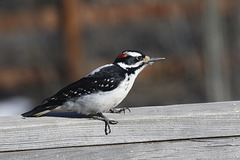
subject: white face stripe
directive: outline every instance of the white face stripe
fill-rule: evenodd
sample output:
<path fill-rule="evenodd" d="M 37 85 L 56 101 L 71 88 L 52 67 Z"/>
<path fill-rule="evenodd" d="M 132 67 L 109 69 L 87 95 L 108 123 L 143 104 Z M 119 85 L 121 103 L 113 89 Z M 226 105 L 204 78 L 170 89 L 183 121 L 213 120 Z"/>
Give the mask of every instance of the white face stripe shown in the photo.
<path fill-rule="evenodd" d="M 140 53 L 132 51 L 125 51 L 127 52 L 123 52 L 133 57 L 137 57 L 142 56 Z"/>

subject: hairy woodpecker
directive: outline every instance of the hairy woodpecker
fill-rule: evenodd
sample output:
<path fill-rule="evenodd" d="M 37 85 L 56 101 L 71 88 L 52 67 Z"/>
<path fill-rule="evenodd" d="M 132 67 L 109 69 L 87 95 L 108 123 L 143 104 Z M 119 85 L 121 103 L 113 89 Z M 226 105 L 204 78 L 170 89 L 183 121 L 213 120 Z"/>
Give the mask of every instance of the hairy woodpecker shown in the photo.
<path fill-rule="evenodd" d="M 118 56 L 112 64 L 108 64 L 100 67 L 96 69 L 81 79 L 67 86 L 59 91 L 54 95 L 48 98 L 41 104 L 36 107 L 30 111 L 22 114 L 23 117 L 36 117 L 52 111 L 69 112 L 75 112 L 83 114 L 95 119 L 101 120 L 105 122 L 105 135 L 111 133 L 110 124 L 115 124 L 119 122 L 110 120 L 101 113 L 111 110 L 109 111 L 116 112 L 112 109 L 115 107 L 125 98 L 132 87 L 135 80 L 138 74 L 147 66 L 152 63 L 157 61 L 165 59 L 156 57 L 152 58 L 143 54 L 142 52 L 128 50 L 123 52 Z M 117 112 L 125 111 L 126 108 L 120 110 Z"/>

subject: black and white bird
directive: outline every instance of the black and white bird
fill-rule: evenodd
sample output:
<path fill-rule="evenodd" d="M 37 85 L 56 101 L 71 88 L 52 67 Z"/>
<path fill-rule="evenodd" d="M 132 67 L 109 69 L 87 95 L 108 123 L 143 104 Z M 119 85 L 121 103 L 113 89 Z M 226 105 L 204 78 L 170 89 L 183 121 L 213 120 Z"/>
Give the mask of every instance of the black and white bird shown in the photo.
<path fill-rule="evenodd" d="M 136 51 L 132 51 L 128 50 L 123 52 L 118 56 L 112 64 L 108 64 L 100 67 L 96 69 L 81 79 L 67 86 L 59 91 L 54 95 L 48 98 L 41 104 L 36 107 L 30 111 L 22 114 L 23 117 L 35 117 L 40 116 L 46 113 L 54 111 L 63 112 L 75 112 L 86 115 L 92 118 L 101 120 L 105 122 L 105 135 L 111 133 L 110 124 L 115 124 L 119 122 L 110 120 L 101 113 L 111 111 L 117 111 L 113 109 L 115 107 L 125 98 L 132 87 L 135 80 L 138 74 L 147 66 L 152 63 L 156 61 L 162 60 L 165 58 L 151 57 L 147 56 L 140 52 Z M 118 111 L 120 112 L 125 110 L 123 109 Z"/>

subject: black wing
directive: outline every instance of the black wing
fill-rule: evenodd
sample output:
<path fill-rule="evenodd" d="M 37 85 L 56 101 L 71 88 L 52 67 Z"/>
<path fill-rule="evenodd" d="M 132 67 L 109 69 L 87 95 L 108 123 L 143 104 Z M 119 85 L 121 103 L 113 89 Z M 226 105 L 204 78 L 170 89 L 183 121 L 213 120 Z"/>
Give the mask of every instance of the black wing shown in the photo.
<path fill-rule="evenodd" d="M 74 100 L 82 96 L 101 91 L 104 92 L 112 90 L 116 88 L 125 77 L 125 72 L 123 69 L 116 65 L 113 65 L 99 69 L 96 69 L 99 71 L 94 71 L 85 77 L 69 85 L 62 89 L 54 95 L 53 96 L 48 98 L 40 105 L 36 107 L 32 110 L 23 114 L 21 115 L 25 117 L 34 116 L 38 116 L 50 111 L 61 105 L 65 102 L 69 100 Z"/>

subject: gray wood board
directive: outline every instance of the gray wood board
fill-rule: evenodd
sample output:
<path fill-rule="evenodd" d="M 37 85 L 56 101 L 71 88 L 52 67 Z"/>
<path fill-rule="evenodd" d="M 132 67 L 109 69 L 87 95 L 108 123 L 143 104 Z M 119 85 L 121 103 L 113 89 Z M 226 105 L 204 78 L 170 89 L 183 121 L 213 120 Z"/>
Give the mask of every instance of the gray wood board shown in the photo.
<path fill-rule="evenodd" d="M 127 144 L 115 145 L 93 146 L 84 147 L 62 148 L 55 149 L 37 150 L 13 152 L 0 153 L 0 159 L 5 160 L 26 160 L 30 159 L 39 160 L 56 160 L 54 159 L 62 160 L 71 159 L 104 160 L 137 159 L 168 159 L 201 160 L 206 159 L 217 160 L 236 159 L 240 159 L 240 137 L 235 138 L 226 138 L 204 139 L 196 139 L 180 141 L 151 142 L 147 143 L 139 143 Z"/>
<path fill-rule="evenodd" d="M 23 119 L 19 116 L 11 117 L 0 117 L 0 152 L 11 151 L 18 151 L 38 149 L 45 149 L 67 147 L 94 146 L 97 145 L 122 144 L 145 142 L 154 142 L 170 140 L 175 140 L 199 138 L 224 137 L 240 136 L 240 101 L 235 101 L 233 102 L 225 102 L 197 104 L 162 106 L 149 107 L 133 108 L 131 113 L 121 114 L 114 114 L 106 113 L 105 115 L 111 119 L 114 119 L 120 122 L 116 125 L 111 125 L 112 133 L 106 136 L 104 133 L 104 123 L 96 120 L 90 120 L 86 118 L 69 118 L 51 117 L 29 118 Z"/>

